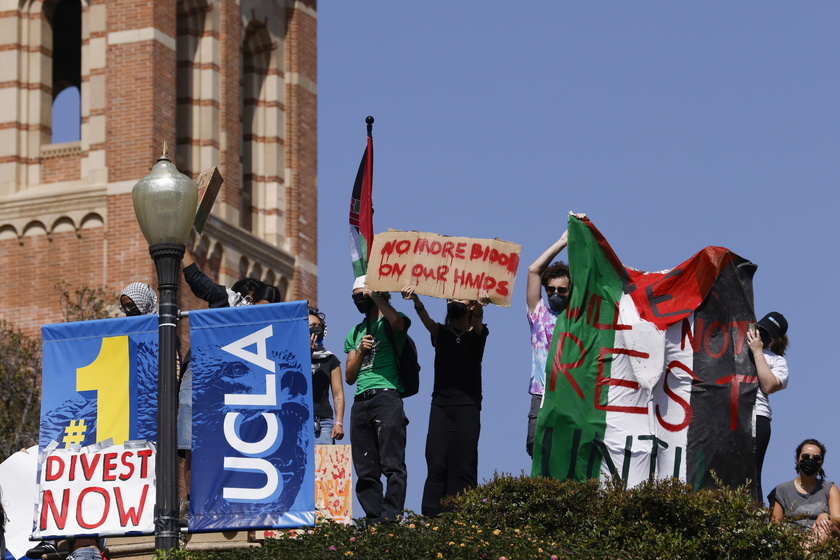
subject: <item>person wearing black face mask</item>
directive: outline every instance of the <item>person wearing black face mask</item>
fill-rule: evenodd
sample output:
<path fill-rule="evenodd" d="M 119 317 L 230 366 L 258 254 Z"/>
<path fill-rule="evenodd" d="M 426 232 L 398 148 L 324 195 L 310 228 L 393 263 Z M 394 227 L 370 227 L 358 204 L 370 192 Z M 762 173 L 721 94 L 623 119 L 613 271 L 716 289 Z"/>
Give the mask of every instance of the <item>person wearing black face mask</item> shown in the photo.
<path fill-rule="evenodd" d="M 309 307 L 310 344 L 311 350 L 313 398 L 313 408 L 315 424 L 315 444 L 333 444 L 344 437 L 343 423 L 344 409 L 344 393 L 340 360 L 332 353 L 324 348 L 324 339 L 326 332 L 325 315 L 316 308 Z M 330 405 L 329 396 L 331 392 L 335 411 Z"/>
<path fill-rule="evenodd" d="M 152 314 L 156 312 L 157 302 L 157 298 L 155 292 L 149 285 L 139 282 L 133 282 L 124 288 L 120 296 L 120 310 L 127 316 L 136 316 Z"/>
<path fill-rule="evenodd" d="M 365 319 L 350 331 L 345 340 L 344 349 L 347 354 L 345 377 L 348 384 L 356 386 L 350 419 L 350 434 L 353 460 L 356 473 L 356 494 L 369 522 L 396 521 L 402 516 L 407 486 L 407 471 L 405 463 L 406 429 L 408 422 L 399 392 L 403 390 L 399 377 L 397 356 L 403 350 L 411 320 L 403 314 L 397 312 L 390 304 L 390 294 L 365 289 L 365 276 L 356 278 L 353 288 L 353 301 L 359 311 L 365 315 Z M 387 487 L 383 495 L 382 475 L 387 479 Z"/>
<path fill-rule="evenodd" d="M 489 301 L 486 292 L 481 292 L 478 300 L 447 300 L 447 312 L 443 325 L 432 320 L 412 286 L 406 286 L 402 291 L 403 298 L 412 301 L 420 319 L 429 332 L 435 352 L 434 384 L 425 453 L 428 474 L 425 483 L 421 506 L 422 515 L 434 517 L 444 511 L 440 500 L 446 496 L 452 496 L 477 485 L 478 453 L 482 391 L 481 367 L 488 329 L 482 322 L 484 307 Z"/>
<path fill-rule="evenodd" d="M 761 479 L 763 463 L 771 434 L 771 411 L 768 395 L 786 388 L 788 381 L 788 367 L 784 356 L 788 343 L 787 333 L 788 324 L 784 316 L 777 312 L 770 312 L 747 330 L 747 340 L 755 367 L 759 386 L 756 394 L 755 411 L 756 418 L 755 422 L 756 460 L 757 475 L 756 484 L 758 497 L 763 496 Z"/>
<path fill-rule="evenodd" d="M 787 518 L 809 532 L 809 538 L 820 542 L 831 536 L 836 537 L 840 536 L 840 491 L 833 482 L 825 480 L 825 474 L 822 468 L 826 452 L 825 446 L 816 439 L 807 439 L 797 446 L 795 469 L 798 474 L 797 478 L 777 486 L 768 497 L 770 502 L 771 520 L 777 522 Z"/>
<path fill-rule="evenodd" d="M 545 385 L 546 371 L 546 362 L 557 317 L 561 313 L 566 309 L 570 292 L 570 274 L 568 266 L 562 261 L 548 265 L 568 244 L 568 232 L 564 232 L 560 238 L 540 255 L 528 268 L 526 293 L 527 317 L 530 329 L 532 356 L 529 391 L 532 399 L 529 410 L 526 443 L 526 451 L 529 456 L 533 456 L 534 436 L 538 413 L 541 406 Z M 586 219 L 585 214 L 573 214 L 580 219 Z M 546 292 L 547 304 L 542 297 L 542 289 Z"/>

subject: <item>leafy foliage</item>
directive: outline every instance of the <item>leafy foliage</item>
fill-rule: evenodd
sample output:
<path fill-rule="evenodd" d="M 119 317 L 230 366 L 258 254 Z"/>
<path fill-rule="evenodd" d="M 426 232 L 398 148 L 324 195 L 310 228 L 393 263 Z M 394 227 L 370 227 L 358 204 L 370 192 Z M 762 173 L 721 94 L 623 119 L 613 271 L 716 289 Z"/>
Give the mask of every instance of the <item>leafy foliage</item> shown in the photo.
<path fill-rule="evenodd" d="M 3 389 L 0 393 L 0 462 L 23 447 L 28 447 L 37 442 L 39 429 L 40 401 L 39 381 L 41 374 L 40 347 L 37 341 L 27 336 L 7 322 L 0 320 L 0 385 Z"/>
<path fill-rule="evenodd" d="M 65 322 L 99 319 L 112 317 L 118 301 L 118 294 L 108 288 L 100 286 L 96 287 L 85 285 L 73 288 L 64 280 L 60 280 L 54 285 L 59 295 L 59 304 L 63 318 Z"/>
<path fill-rule="evenodd" d="M 814 560 L 840 557 L 840 543 L 831 542 L 806 549 L 802 544 L 803 532 L 786 524 L 768 522 L 768 511 L 753 501 L 747 488 L 694 491 L 677 480 L 667 480 L 626 489 L 619 483 L 559 481 L 551 479 L 497 475 L 489 483 L 450 500 L 454 511 L 432 519 L 409 513 L 403 523 L 366 526 L 360 519 L 354 527 L 321 522 L 314 531 L 291 531 L 278 538 L 266 540 L 262 548 L 213 552 L 179 551 L 169 556 L 189 560 L 264 560 L 285 558 L 330 559 L 354 558 L 391 560 L 439 558 L 455 560 L 492 559 L 619 559 L 752 560 L 757 559 Z"/>
<path fill-rule="evenodd" d="M 8 322 L 0 320 L 0 415 L 0 462 L 20 449 L 34 445 L 38 440 L 40 415 L 40 391 L 41 369 L 40 341 L 27 336 Z M 63 319 L 67 322 L 111 317 L 117 301 L 117 294 L 104 287 L 92 287 L 85 285 L 73 289 L 66 281 L 60 280 L 55 286 Z"/>

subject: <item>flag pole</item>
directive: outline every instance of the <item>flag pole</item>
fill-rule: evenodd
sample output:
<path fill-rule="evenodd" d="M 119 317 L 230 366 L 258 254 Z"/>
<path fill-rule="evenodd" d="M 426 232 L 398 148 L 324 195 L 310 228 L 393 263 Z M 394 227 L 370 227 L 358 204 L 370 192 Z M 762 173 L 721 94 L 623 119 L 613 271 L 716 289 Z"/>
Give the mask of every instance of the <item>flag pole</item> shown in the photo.
<path fill-rule="evenodd" d="M 369 115 L 365 120 L 367 127 L 367 136 L 372 139 L 372 128 L 374 121 L 374 117 Z M 365 319 L 366 325 L 366 334 L 371 334 L 371 322 L 370 315 L 368 312 Z M 369 251 L 370 247 L 368 247 L 367 263 L 369 261 Z M 372 182 L 372 168 L 371 170 L 371 184 Z M 372 153 L 370 157 L 372 165 Z M 372 240 L 370 240 L 370 241 L 372 245 Z M 372 190 L 372 183 L 371 188 Z"/>

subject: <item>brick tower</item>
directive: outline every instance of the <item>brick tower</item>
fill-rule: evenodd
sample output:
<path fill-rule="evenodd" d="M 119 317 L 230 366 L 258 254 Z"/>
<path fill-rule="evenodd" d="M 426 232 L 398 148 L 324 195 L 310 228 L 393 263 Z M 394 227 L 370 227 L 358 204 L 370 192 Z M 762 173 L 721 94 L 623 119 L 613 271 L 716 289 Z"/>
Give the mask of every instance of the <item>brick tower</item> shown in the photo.
<path fill-rule="evenodd" d="M 194 178 L 203 170 L 217 165 L 225 181 L 203 235 L 187 242 L 203 270 L 217 282 L 229 285 L 242 276 L 254 276 L 277 286 L 287 299 L 315 299 L 317 287 L 316 99 L 316 0 L 0 0 L 0 247 L 0 318 L 35 336 L 41 324 L 62 321 L 56 282 L 63 279 L 71 286 L 105 286 L 117 292 L 134 280 L 156 285 L 156 276 L 146 243 L 134 218 L 130 189 L 154 164 L 164 140 L 171 146 L 170 155 L 180 171 Z M 53 101 L 67 87 L 79 88 L 81 132 L 77 141 L 52 144 Z M 180 294 L 183 309 L 204 307 L 183 288 Z"/>

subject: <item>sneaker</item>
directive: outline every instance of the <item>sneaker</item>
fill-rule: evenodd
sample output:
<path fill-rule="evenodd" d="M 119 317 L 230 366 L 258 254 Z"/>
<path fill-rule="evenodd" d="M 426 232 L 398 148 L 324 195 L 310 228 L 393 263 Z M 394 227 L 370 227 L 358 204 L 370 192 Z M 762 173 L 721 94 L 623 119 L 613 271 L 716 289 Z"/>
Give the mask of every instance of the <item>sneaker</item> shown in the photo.
<path fill-rule="evenodd" d="M 31 559 L 40 560 L 44 555 L 52 553 L 57 553 L 58 551 L 56 547 L 52 542 L 46 541 L 41 541 L 40 543 L 26 552 L 26 557 Z"/>

